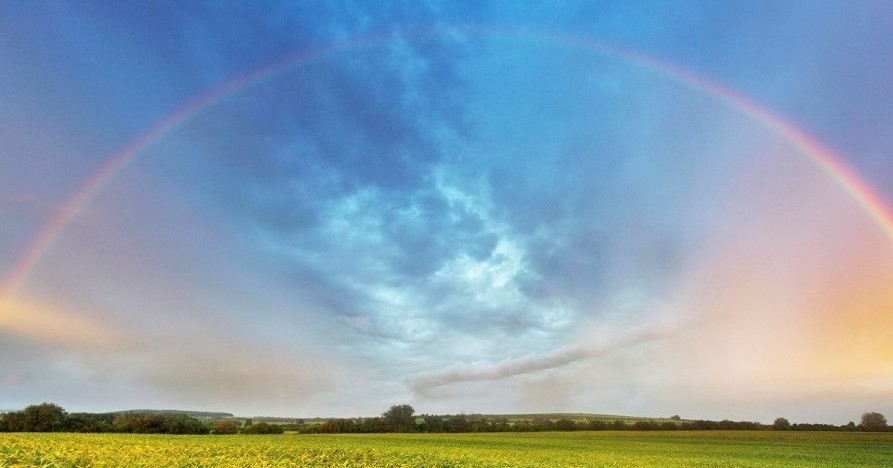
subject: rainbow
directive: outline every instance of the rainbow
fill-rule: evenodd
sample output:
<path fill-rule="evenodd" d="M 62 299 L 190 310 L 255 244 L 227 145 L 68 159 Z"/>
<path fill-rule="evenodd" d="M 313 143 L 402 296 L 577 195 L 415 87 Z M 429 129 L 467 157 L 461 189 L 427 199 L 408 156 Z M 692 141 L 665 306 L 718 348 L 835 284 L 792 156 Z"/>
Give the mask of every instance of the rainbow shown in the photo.
<path fill-rule="evenodd" d="M 391 33 L 338 42 L 327 46 L 288 55 L 209 90 L 179 108 L 161 120 L 109 158 L 54 214 L 27 246 L 24 252 L 0 285 L 0 305 L 9 301 L 66 228 L 102 188 L 148 148 L 165 136 L 176 131 L 206 110 L 227 98 L 298 67 L 343 51 L 379 44 L 402 37 L 418 37 L 442 35 L 457 32 L 551 43 L 581 49 L 641 68 L 717 99 L 729 108 L 741 112 L 782 138 L 807 158 L 850 196 L 893 242 L 893 212 L 876 190 L 822 143 L 773 111 L 741 94 L 681 66 L 633 51 L 585 38 L 537 31 L 516 29 L 511 30 L 463 26 L 459 28 L 444 28 L 406 32 L 400 35 Z"/>
<path fill-rule="evenodd" d="M 205 110 L 229 97 L 260 83 L 270 80 L 290 69 L 356 46 L 356 42 L 341 42 L 324 48 L 314 49 L 288 55 L 267 65 L 249 72 L 203 93 L 154 124 L 142 134 L 115 153 L 60 206 L 46 224 L 27 246 L 24 252 L 0 285 L 0 304 L 15 293 L 41 259 L 50 249 L 65 229 L 83 210 L 86 205 L 121 171 L 137 159 L 139 155 L 165 136 L 177 131 Z"/>

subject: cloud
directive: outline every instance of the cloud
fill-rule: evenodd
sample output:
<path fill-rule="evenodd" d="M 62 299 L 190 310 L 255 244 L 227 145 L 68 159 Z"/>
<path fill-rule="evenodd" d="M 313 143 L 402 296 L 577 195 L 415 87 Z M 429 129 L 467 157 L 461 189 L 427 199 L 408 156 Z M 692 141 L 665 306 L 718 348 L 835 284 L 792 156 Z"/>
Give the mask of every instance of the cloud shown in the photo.
<path fill-rule="evenodd" d="M 206 158 L 200 167 L 217 174 L 225 212 L 238 223 L 251 222 L 263 253 L 280 267 L 302 302 L 342 328 L 332 338 L 361 356 L 392 356 L 410 349 L 423 353 L 433 343 L 444 350 L 440 359 L 467 360 L 474 351 L 493 356 L 492 340 L 513 338 L 513 351 L 529 349 L 529 340 L 554 341 L 580 318 L 594 319 L 616 288 L 639 287 L 658 297 L 682 263 L 692 239 L 676 225 L 685 224 L 697 209 L 681 214 L 673 210 L 687 201 L 675 191 L 687 175 L 697 176 L 696 163 L 680 165 L 675 153 L 643 151 L 644 143 L 629 143 L 612 126 L 639 127 L 652 113 L 627 113 L 609 122 L 592 112 L 591 103 L 578 105 L 599 89 L 530 96 L 530 84 L 554 90 L 570 83 L 585 85 L 589 67 L 571 61 L 582 53 L 551 47 L 507 59 L 520 82 L 489 82 L 500 71 L 467 59 L 468 50 L 443 38 L 418 40 L 406 37 L 321 60 L 250 91 L 196 122 L 189 139 Z M 626 93 L 607 98 L 605 112 L 631 107 Z M 543 78 L 541 58 L 547 63 L 574 63 Z M 462 350 L 449 348 L 456 338 L 468 344 Z M 473 98 L 456 106 L 456 95 Z M 670 135 L 672 143 L 686 138 Z"/>
<path fill-rule="evenodd" d="M 614 334 L 600 339 L 564 346 L 546 353 L 529 355 L 519 358 L 493 362 L 479 362 L 464 364 L 455 364 L 442 370 L 423 373 L 410 379 L 409 386 L 415 393 L 422 394 L 434 388 L 459 383 L 481 381 L 500 380 L 515 376 L 527 374 L 568 365 L 575 362 L 602 356 L 627 348 L 666 337 L 675 332 L 676 326 L 668 322 L 658 322 L 626 331 L 619 331 Z"/>
<path fill-rule="evenodd" d="M 374 335 L 386 336 L 378 330 L 376 326 L 372 323 L 371 319 L 367 316 L 351 315 L 353 316 L 338 316 L 337 321 L 355 329 L 360 332 L 365 334 Z"/>
<path fill-rule="evenodd" d="M 235 218 L 238 223 L 250 222 L 273 252 L 330 252 L 329 259 L 338 264 L 341 247 L 364 242 L 380 256 L 386 256 L 391 272 L 422 277 L 438 269 L 444 257 L 455 248 L 454 242 L 475 243 L 476 218 L 453 209 L 450 213 L 443 197 L 432 186 L 431 173 L 444 156 L 440 132 L 463 126 L 459 100 L 463 85 L 454 72 L 454 60 L 468 51 L 446 38 L 399 38 L 369 47 L 360 46 L 310 63 L 238 95 L 205 114 L 184 131 L 183 140 L 192 149 L 195 174 L 188 176 L 220 195 L 221 203 L 212 208 Z M 307 259 L 304 255 L 294 268 L 320 268 L 299 263 Z M 333 219 L 344 221 L 340 227 L 334 225 Z"/>

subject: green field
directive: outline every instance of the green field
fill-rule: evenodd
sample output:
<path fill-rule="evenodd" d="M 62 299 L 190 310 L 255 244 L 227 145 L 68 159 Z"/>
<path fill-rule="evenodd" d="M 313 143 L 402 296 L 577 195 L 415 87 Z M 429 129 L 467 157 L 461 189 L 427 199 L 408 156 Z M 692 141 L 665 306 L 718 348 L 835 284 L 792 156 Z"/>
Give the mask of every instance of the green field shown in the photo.
<path fill-rule="evenodd" d="M 36 466 L 49 467 L 99 466 L 132 467 L 146 466 L 227 467 L 297 466 L 318 467 L 344 466 L 405 467 L 567 467 L 580 466 L 631 467 L 889 467 L 893 461 L 893 433 L 759 432 L 716 431 L 698 432 L 594 432 L 465 434 L 386 434 L 368 435 L 180 436 L 119 434 L 12 433 L 0 435 L 0 467 Z"/>

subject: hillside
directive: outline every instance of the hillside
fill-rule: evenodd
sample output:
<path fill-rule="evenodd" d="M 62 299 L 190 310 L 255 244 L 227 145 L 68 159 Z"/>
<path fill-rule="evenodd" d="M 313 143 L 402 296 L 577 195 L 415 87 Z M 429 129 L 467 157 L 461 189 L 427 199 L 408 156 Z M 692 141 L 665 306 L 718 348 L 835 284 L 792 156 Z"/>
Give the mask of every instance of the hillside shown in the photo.
<path fill-rule="evenodd" d="M 234 417 L 232 413 L 220 412 L 197 411 L 185 410 L 168 410 L 146 409 L 132 409 L 130 410 L 126 410 L 103 413 L 112 415 L 119 414 L 145 413 L 154 414 L 181 414 L 196 418 L 230 418 Z"/>

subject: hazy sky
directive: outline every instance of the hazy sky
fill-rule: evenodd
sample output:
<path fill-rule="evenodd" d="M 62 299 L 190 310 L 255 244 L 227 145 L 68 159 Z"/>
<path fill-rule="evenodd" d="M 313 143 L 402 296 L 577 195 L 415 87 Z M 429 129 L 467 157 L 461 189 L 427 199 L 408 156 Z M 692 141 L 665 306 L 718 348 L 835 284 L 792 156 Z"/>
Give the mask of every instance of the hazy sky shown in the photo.
<path fill-rule="evenodd" d="M 885 1 L 597 2 L 475 2 L 233 2 L 5 1 L 0 10 L 0 410 L 51 400 L 71 411 L 174 408 L 299 417 L 377 415 L 396 403 L 410 403 L 421 413 L 579 412 L 765 421 L 781 415 L 793 420 L 845 423 L 870 410 L 893 415 L 893 230 L 888 201 L 893 199 L 893 3 Z"/>

